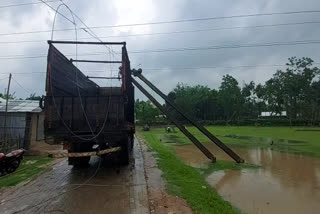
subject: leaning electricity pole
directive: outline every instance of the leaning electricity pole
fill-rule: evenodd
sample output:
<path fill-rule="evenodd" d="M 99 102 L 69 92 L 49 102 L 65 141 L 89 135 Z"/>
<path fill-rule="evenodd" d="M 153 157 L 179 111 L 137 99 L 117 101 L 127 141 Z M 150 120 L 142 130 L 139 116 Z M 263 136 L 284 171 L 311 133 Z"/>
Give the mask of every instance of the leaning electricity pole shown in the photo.
<path fill-rule="evenodd" d="M 10 87 L 12 75 L 10 72 L 9 76 L 8 87 L 7 86 L 6 101 L 5 111 L 4 120 L 4 147 L 3 145 L 4 150 L 6 150 L 8 145 L 7 138 L 7 118 L 8 106 L 9 94 L 10 90 Z"/>

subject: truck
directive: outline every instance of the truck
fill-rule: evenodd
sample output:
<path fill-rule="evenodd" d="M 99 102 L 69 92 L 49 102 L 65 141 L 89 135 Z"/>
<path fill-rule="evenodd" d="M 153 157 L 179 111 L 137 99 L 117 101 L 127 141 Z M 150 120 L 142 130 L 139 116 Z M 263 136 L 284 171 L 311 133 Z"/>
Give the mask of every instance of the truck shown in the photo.
<path fill-rule="evenodd" d="M 130 153 L 133 147 L 134 141 L 135 126 L 134 121 L 134 87 L 132 84 L 130 62 L 125 42 L 89 42 L 67 41 L 48 41 L 49 47 L 47 61 L 46 84 L 46 94 L 40 102 L 40 106 L 44 112 L 44 131 L 46 142 L 53 144 L 62 144 L 64 149 L 68 151 L 64 157 L 68 157 L 68 161 L 70 165 L 78 165 L 87 164 L 93 155 L 98 155 L 104 158 L 111 154 L 116 157 L 119 162 L 124 165 L 129 164 L 130 158 Z M 69 59 L 58 50 L 55 44 L 74 45 L 114 45 L 121 46 L 121 61 L 100 61 Z M 115 87 L 102 87 L 97 84 L 89 77 L 84 74 L 75 66 L 74 62 L 97 63 L 115 63 L 119 64 L 119 79 L 121 82 L 121 86 Z M 115 77 L 95 77 L 105 79 Z"/>

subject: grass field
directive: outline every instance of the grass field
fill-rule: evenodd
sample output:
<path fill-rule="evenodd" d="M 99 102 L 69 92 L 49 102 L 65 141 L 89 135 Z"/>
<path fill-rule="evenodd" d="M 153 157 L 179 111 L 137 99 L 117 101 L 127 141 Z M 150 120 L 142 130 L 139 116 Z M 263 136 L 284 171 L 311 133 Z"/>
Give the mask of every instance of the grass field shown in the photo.
<path fill-rule="evenodd" d="M 270 147 L 275 150 L 296 153 L 318 157 L 320 157 L 320 131 L 310 131 L 313 130 L 319 130 L 319 128 L 305 128 L 305 129 L 298 127 L 258 127 L 242 126 L 238 127 L 232 126 L 207 126 L 208 130 L 218 137 L 220 140 L 229 145 L 244 147 L 248 148 L 253 147 Z M 154 134 L 160 135 L 164 138 L 168 138 L 168 142 L 173 139 L 175 143 L 186 144 L 192 143 L 180 132 L 178 130 L 177 133 L 165 134 L 164 129 L 162 128 L 152 130 Z M 210 140 L 206 137 L 194 127 L 188 127 L 188 130 L 192 133 L 202 142 L 207 142 Z M 289 143 L 282 140 L 291 140 Z M 270 144 L 271 141 L 274 141 L 273 145 Z"/>
<path fill-rule="evenodd" d="M 175 133 L 166 133 L 164 128 L 155 128 L 147 132 L 139 132 L 139 136 L 143 136 L 149 146 L 157 153 L 158 159 L 158 166 L 163 172 L 164 177 L 167 183 L 167 188 L 170 193 L 178 196 L 184 198 L 196 213 L 241 213 L 237 209 L 232 207 L 230 203 L 223 200 L 215 190 L 206 183 L 205 177 L 214 171 L 221 170 L 240 170 L 243 168 L 257 168 L 258 166 L 222 161 L 218 160 L 217 163 L 205 169 L 196 169 L 186 165 L 178 158 L 170 144 L 177 145 L 192 144 L 178 129 Z M 208 130 L 214 134 L 226 144 L 234 146 L 239 146 L 244 148 L 263 147 L 271 147 L 276 150 L 315 156 L 320 158 L 320 131 L 310 131 L 310 129 L 301 132 L 301 128 L 277 127 L 241 127 L 219 126 L 208 126 Z M 205 142 L 210 141 L 194 127 L 187 127 L 187 129 L 195 135 L 201 142 Z M 273 142 L 271 146 L 270 142 Z"/>
<path fill-rule="evenodd" d="M 48 157 L 32 156 L 28 157 L 25 157 L 23 161 L 20 166 L 14 173 L 8 174 L 2 177 L 0 177 L 0 188 L 17 185 L 18 184 L 29 179 L 33 178 L 45 169 L 45 165 L 52 161 L 53 159 Z"/>
<path fill-rule="evenodd" d="M 138 134 L 146 140 L 149 147 L 156 152 L 158 159 L 158 166 L 162 171 L 167 184 L 166 186 L 169 193 L 180 197 L 186 200 L 195 213 L 207 214 L 234 214 L 241 213 L 228 202 L 223 200 L 215 190 L 208 185 L 203 174 L 198 170 L 190 166 L 185 165 L 176 155 L 171 147 L 165 144 L 160 143 L 156 133 L 152 131 L 148 132 L 142 132 Z M 218 162 L 217 166 L 221 169 L 224 167 L 235 169 L 240 167 L 233 163 Z"/>

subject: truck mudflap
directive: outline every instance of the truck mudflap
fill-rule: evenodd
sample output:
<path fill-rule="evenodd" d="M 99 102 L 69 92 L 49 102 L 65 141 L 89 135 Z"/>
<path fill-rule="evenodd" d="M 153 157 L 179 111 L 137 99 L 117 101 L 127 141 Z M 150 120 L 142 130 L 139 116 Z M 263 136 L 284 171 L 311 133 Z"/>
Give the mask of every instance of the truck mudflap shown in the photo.
<path fill-rule="evenodd" d="M 72 153 L 63 152 L 57 153 L 53 153 L 49 154 L 49 157 L 58 158 L 75 157 L 83 157 L 98 156 L 110 153 L 117 152 L 121 150 L 121 147 L 113 147 L 115 148 L 101 150 L 99 151 L 88 152 Z"/>

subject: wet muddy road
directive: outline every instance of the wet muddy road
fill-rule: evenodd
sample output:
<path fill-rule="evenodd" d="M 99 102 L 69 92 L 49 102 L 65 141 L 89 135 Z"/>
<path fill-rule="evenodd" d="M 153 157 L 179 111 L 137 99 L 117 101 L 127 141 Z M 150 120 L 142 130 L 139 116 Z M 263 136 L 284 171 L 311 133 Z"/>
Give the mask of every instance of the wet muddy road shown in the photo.
<path fill-rule="evenodd" d="M 116 214 L 120 213 L 124 214 L 145 213 L 149 213 L 148 198 L 141 147 L 136 140 L 131 165 L 120 169 L 109 166 L 103 166 L 97 157 L 90 162 L 90 166 L 86 168 L 74 168 L 68 165 L 66 160 L 64 160 L 54 166 L 53 170 L 46 172 L 30 183 L 14 191 L 0 195 L 0 213 L 87 213 L 103 213 Z"/>
<path fill-rule="evenodd" d="M 222 171 L 214 172 L 206 178 L 207 182 L 212 186 L 227 200 L 246 213 L 263 214 L 267 214 L 271 213 L 276 214 L 290 213 L 295 214 L 310 214 L 319 213 L 320 207 L 320 159 L 311 157 L 284 153 L 277 152 L 270 149 L 249 149 L 233 148 L 239 155 L 245 159 L 247 163 L 259 164 L 263 168 L 255 169 L 244 169 L 240 171 Z M 176 146 L 175 149 L 177 153 L 186 163 L 195 167 L 206 167 L 209 163 L 205 157 L 192 145 Z M 222 151 L 212 144 L 208 144 L 210 149 L 217 157 L 217 159 L 230 160 Z"/>

